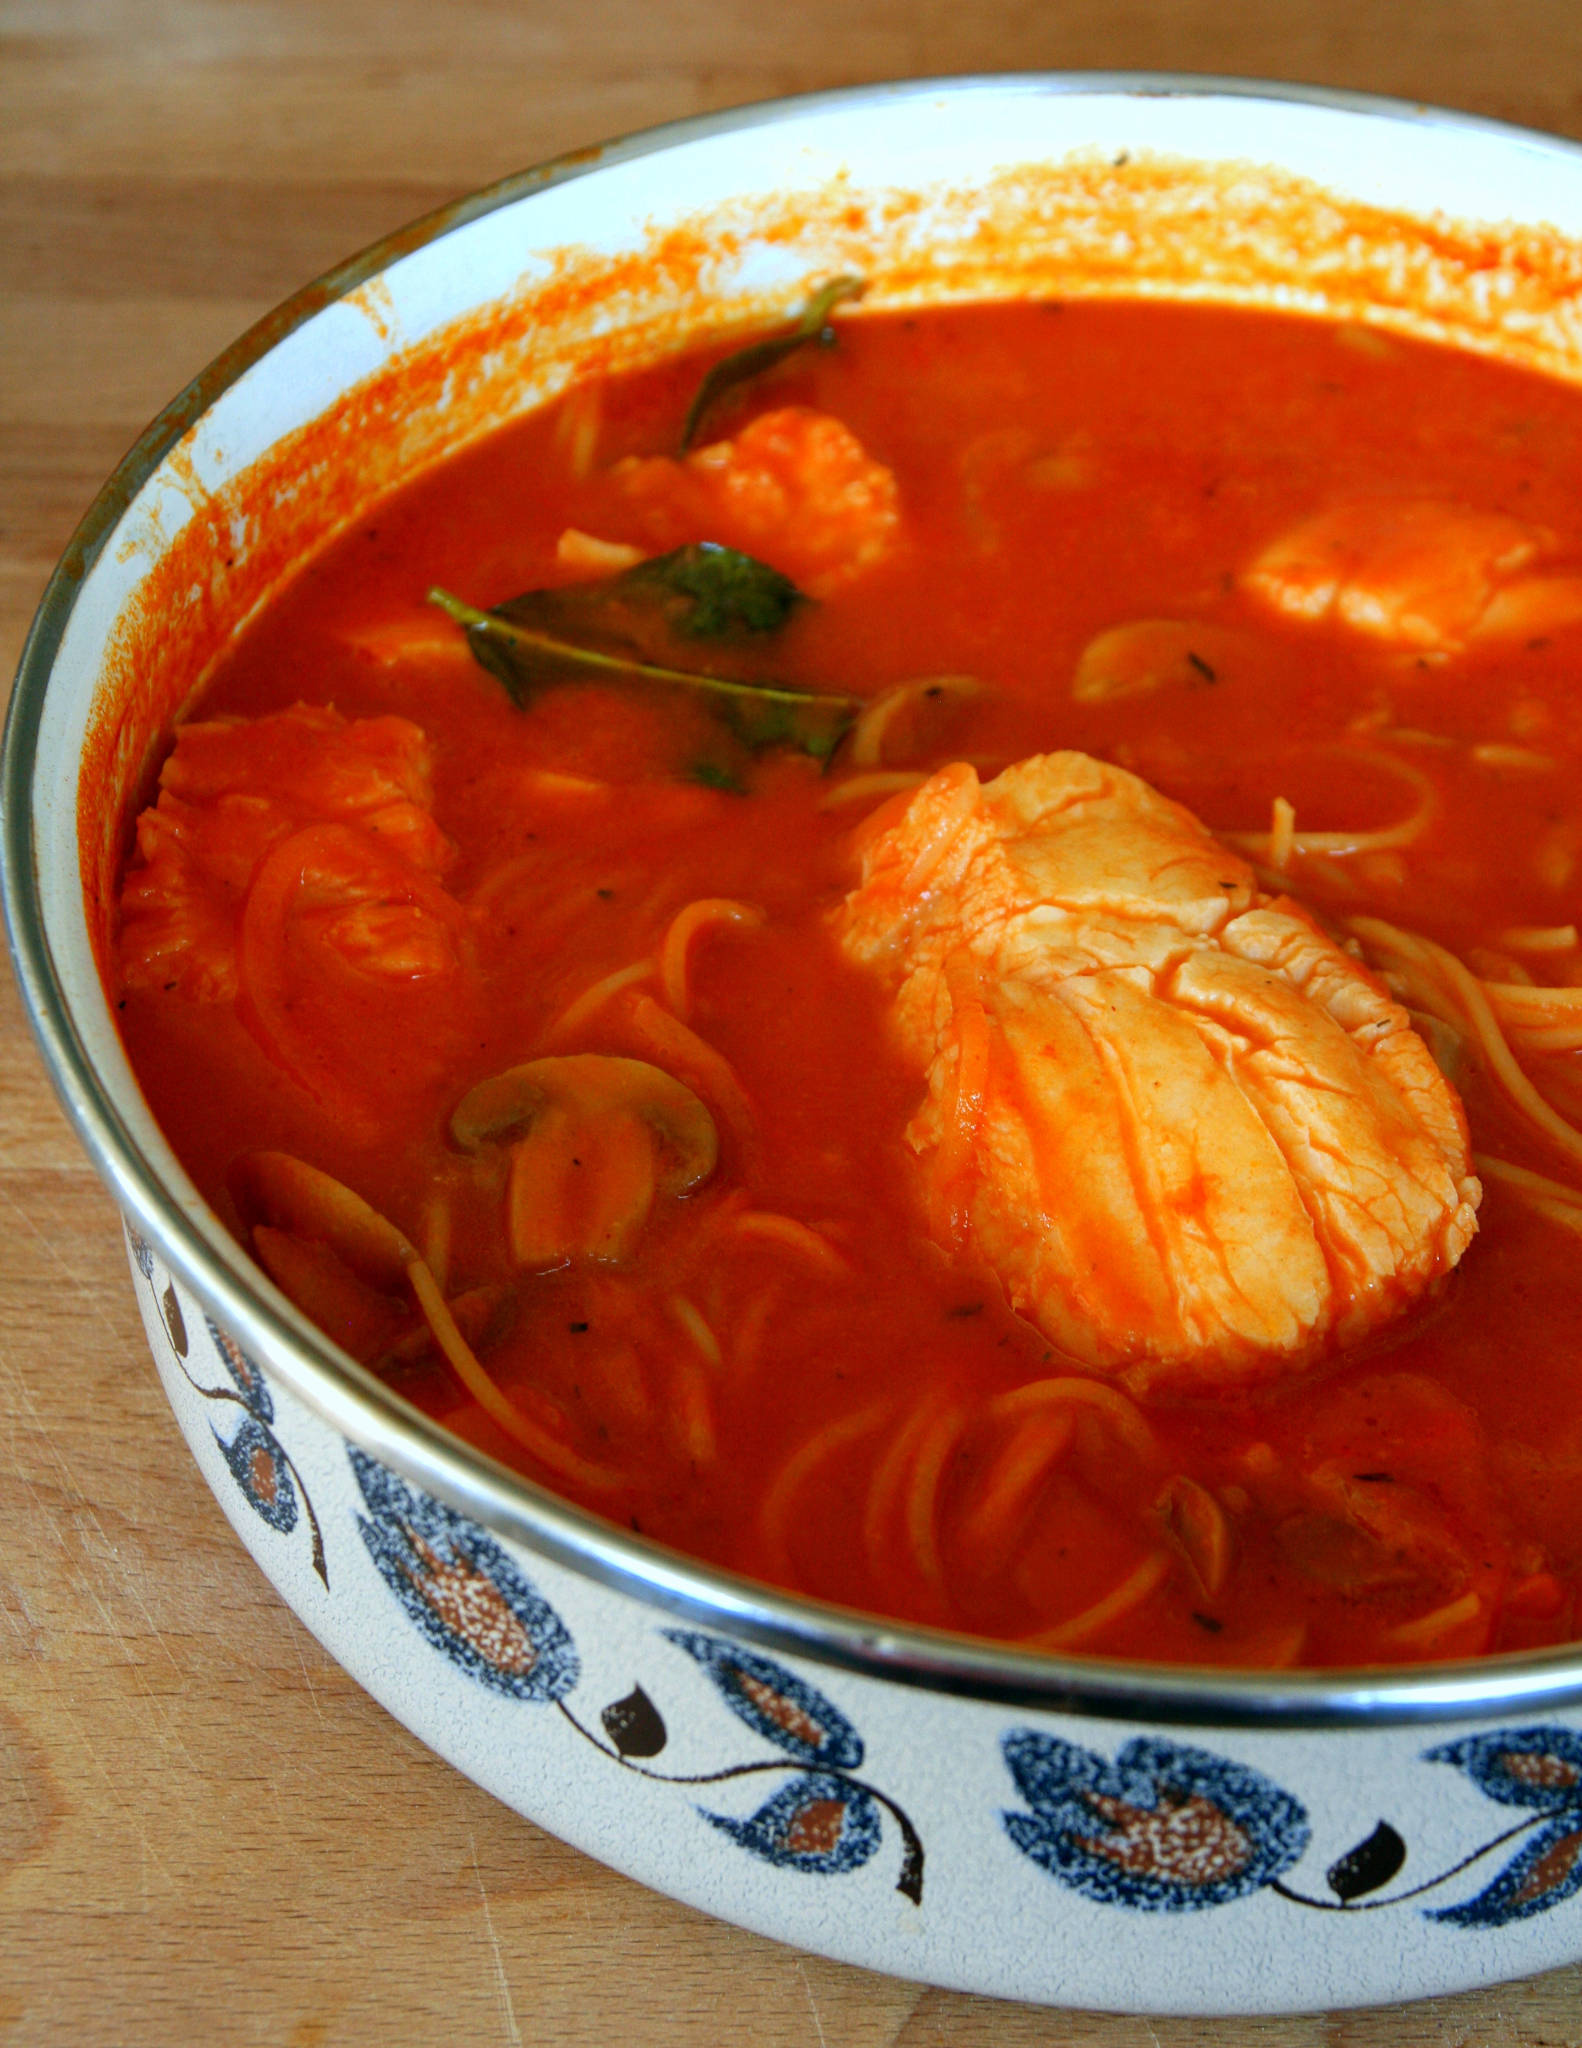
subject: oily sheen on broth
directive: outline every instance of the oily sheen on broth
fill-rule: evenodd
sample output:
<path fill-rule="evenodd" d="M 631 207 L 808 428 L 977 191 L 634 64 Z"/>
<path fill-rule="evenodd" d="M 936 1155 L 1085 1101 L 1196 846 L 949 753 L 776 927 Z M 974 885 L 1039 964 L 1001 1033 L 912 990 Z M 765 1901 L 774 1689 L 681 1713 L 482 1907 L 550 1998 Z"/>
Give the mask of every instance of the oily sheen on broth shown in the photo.
<path fill-rule="evenodd" d="M 1582 1570 L 1582 1399 L 1574 1364 L 1582 1226 L 1582 696 L 1582 396 L 1497 363 L 1294 317 L 1092 301 L 836 317 L 837 338 L 723 389 L 682 449 L 703 355 L 588 384 L 404 488 L 296 574 L 234 640 L 169 755 L 123 878 L 118 999 L 129 1054 L 176 1151 L 270 1276 L 338 1342 L 463 1436 L 612 1519 L 724 1565 L 859 1608 L 1062 1650 L 1261 1666 L 1426 1660 L 1570 1640 Z"/>

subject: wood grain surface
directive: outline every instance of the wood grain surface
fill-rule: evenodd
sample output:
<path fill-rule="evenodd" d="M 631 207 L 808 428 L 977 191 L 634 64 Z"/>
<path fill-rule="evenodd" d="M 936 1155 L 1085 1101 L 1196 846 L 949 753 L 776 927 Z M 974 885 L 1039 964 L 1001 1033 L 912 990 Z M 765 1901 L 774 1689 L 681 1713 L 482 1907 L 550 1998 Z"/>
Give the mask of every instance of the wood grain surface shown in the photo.
<path fill-rule="evenodd" d="M 1575 2048 L 1582 2040 L 1582 1969 L 1437 2004 L 1250 2023 L 1147 2020 L 1029 2010 L 881 1979 L 740 1933 L 635 1887 L 509 1813 L 424 1751 L 346 1678 L 276 1599 L 233 1538 L 178 1440 L 143 1348 L 114 1212 L 56 1110 L 9 982 L 0 989 L 0 2044 L 287 2044 L 287 2048 L 453 2043 L 808 2044 L 808 2048 L 1244 2048 Z M 1582 9 L 1577 0 L 948 0 L 806 0 L 779 8 L 735 0 L 5 0 L 0 6 L 0 673 L 10 675 L 43 581 L 98 484 L 143 423 L 221 345 L 312 273 L 442 200 L 545 156 L 627 129 L 749 99 L 889 76 L 1030 67 L 1186 69 L 1296 78 L 1430 99 L 1582 137 Z"/>

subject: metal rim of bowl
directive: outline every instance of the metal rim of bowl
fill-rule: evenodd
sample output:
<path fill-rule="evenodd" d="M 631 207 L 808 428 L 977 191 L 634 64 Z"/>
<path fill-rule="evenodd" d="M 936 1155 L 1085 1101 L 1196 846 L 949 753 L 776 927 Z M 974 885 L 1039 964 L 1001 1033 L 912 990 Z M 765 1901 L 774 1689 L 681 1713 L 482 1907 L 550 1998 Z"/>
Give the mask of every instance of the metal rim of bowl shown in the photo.
<path fill-rule="evenodd" d="M 46 936 L 33 834 L 32 793 L 45 691 L 79 589 L 130 504 L 170 450 L 225 390 L 293 330 L 400 258 L 487 213 L 604 168 L 721 134 L 868 103 L 985 93 L 1260 99 L 1403 123 L 1476 131 L 1578 155 L 1578 144 L 1485 118 L 1369 94 L 1203 74 L 1077 72 L 923 78 L 781 98 L 664 124 L 515 173 L 389 234 L 297 291 L 213 360 L 146 428 L 97 495 L 49 581 L 23 648 L 0 752 L 0 885 L 13 965 L 49 1075 L 88 1155 L 120 1206 L 157 1245 L 171 1267 L 239 1339 L 262 1353 L 279 1379 L 331 1426 L 508 1538 L 607 1587 L 766 1645 L 878 1679 L 1023 1708 L 1187 1725 L 1312 1728 L 1402 1724 L 1559 1707 L 1582 1700 L 1582 1646 L 1439 1665 L 1265 1673 L 1051 1655 L 859 1613 L 754 1582 L 614 1527 L 473 1449 L 403 1401 L 288 1309 L 232 1239 L 198 1229 L 124 1121 L 79 1035 Z"/>

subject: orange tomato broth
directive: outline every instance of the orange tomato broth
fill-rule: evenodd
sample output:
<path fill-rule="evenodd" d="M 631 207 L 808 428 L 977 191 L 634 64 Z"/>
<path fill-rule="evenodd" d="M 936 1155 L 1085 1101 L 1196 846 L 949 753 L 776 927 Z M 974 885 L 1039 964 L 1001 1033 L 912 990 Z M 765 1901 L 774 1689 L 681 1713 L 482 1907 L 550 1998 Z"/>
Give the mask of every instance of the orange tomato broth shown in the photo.
<path fill-rule="evenodd" d="M 302 702 L 415 721 L 435 751 L 437 820 L 459 851 L 443 885 L 469 909 L 462 985 L 347 1003 L 306 983 L 280 999 L 315 1043 L 316 1095 L 264 1051 L 230 1005 L 127 990 L 119 1020 L 150 1105 L 200 1189 L 240 1227 L 226 1178 L 239 1152 L 278 1147 L 326 1169 L 417 1238 L 436 1181 L 456 1202 L 449 1292 L 504 1277 L 499 1191 L 466 1184 L 446 1120 L 468 1086 L 544 1050 L 546 1026 L 603 976 L 651 956 L 674 913 L 697 897 L 734 897 L 764 912 L 761 926 L 706 929 L 691 948 L 689 1026 L 735 1069 L 751 1120 L 722 1116 L 719 1169 L 688 1201 L 662 1201 L 632 1263 L 516 1277 L 512 1323 L 479 1350 L 490 1376 L 540 1424 L 622 1478 L 613 1494 L 581 1491 L 528 1460 L 419 1341 L 382 1367 L 401 1391 L 465 1438 L 628 1526 L 709 1560 L 883 1615 L 1113 1655 L 1234 1664 L 1400 1662 L 1568 1641 L 1582 1578 L 1582 1407 L 1574 1339 L 1582 1290 L 1577 1236 L 1486 1183 L 1478 1240 L 1435 1299 L 1379 1341 L 1254 1396 L 1146 1401 L 1151 1451 L 1092 1403 L 1049 1412 L 1058 1444 L 1008 1524 L 986 1531 L 980 1509 L 1007 1436 L 982 1413 L 994 1396 L 1075 1368 L 1007 1308 L 994 1281 L 929 1247 L 903 1132 L 919 1092 L 887 1045 L 883 998 L 835 952 L 826 918 L 856 877 L 852 835 L 865 807 L 822 807 L 839 775 L 784 749 L 757 758 L 744 796 L 688 779 L 719 727 L 694 701 L 632 687 L 555 686 L 518 711 L 422 601 L 433 583 L 482 605 L 555 581 L 562 530 L 636 539 L 608 466 L 622 455 L 669 452 L 707 357 L 692 356 L 582 389 L 409 484 L 290 580 L 223 654 L 201 713 L 260 715 Z M 1267 541 L 1336 497 L 1391 490 L 1511 513 L 1554 531 L 1559 562 L 1582 554 L 1582 393 L 1518 368 L 1293 316 L 1117 301 L 982 307 L 842 319 L 837 348 L 800 352 L 711 420 L 705 439 L 786 403 L 828 410 L 899 479 L 901 546 L 746 658 L 765 674 L 866 696 L 912 676 L 968 672 L 984 686 L 914 757 L 920 767 L 1078 747 L 1129 766 L 1222 831 L 1260 831 L 1281 795 L 1307 830 L 1383 825 L 1403 807 L 1400 786 L 1354 752 L 1386 727 L 1435 736 L 1400 752 L 1439 792 L 1428 830 L 1395 857 L 1303 863 L 1295 889 L 1320 915 L 1370 912 L 1468 953 L 1510 925 L 1563 926 L 1578 915 L 1581 630 L 1424 663 L 1333 628 L 1276 621 L 1235 580 Z M 1191 618 L 1244 635 L 1205 675 L 1127 700 L 1073 702 L 1071 672 L 1094 633 L 1133 618 Z M 1475 1071 L 1462 1082 L 1477 1148 L 1564 1178 L 1566 1170 Z M 1180 1477 L 1210 1491 L 1231 1535 L 1230 1567 L 1211 1589 L 1180 1535 Z M 633 1020 L 651 982 L 616 993 L 560 1050 L 656 1055 Z M 369 1296 L 331 1333 L 371 1360 L 419 1328 L 409 1305 Z M 740 1226 L 746 1211 L 810 1224 L 831 1251 Z M 788 1495 L 787 1464 L 832 1424 L 825 1450 Z M 1473 756 L 1479 743 L 1540 751 L 1540 765 Z"/>

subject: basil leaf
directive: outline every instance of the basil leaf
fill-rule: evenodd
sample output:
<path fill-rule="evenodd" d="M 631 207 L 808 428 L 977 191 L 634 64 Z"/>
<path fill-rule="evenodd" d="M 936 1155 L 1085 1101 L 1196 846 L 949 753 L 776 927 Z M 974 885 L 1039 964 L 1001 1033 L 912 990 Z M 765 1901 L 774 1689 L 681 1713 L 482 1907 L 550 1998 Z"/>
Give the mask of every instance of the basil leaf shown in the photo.
<path fill-rule="evenodd" d="M 632 580 L 655 564 L 644 564 L 606 582 L 530 593 L 484 611 L 435 586 L 427 598 L 464 629 L 475 660 L 501 683 L 519 708 L 552 683 L 593 677 L 682 688 L 709 695 L 739 741 L 753 751 L 780 744 L 795 745 L 816 759 L 826 760 L 854 721 L 861 700 L 841 694 L 815 692 L 779 683 L 744 680 L 645 659 L 628 628 L 652 631 L 656 623 L 652 602 L 621 608 L 633 596 Z M 749 558 L 721 548 L 711 553 L 726 558 L 730 589 L 711 592 L 704 615 L 708 636 L 691 626 L 693 637 L 725 637 L 727 633 L 769 631 L 771 626 L 742 621 L 770 616 L 769 585 L 748 578 L 744 597 L 739 564 L 745 564 L 782 584 L 798 600 L 794 586 Z M 656 585 L 662 596 L 657 625 L 671 626 L 664 612 L 677 593 L 662 575 Z M 694 620 L 704 600 L 684 589 L 685 619 Z M 569 636 L 577 627 L 615 644 L 599 647 Z M 676 551 L 683 556 L 701 556 L 704 548 Z"/>
<path fill-rule="evenodd" d="M 628 600 L 651 601 L 675 633 L 690 638 L 732 638 L 778 631 L 804 598 L 792 580 L 757 559 L 717 543 L 690 545 L 637 565 L 612 581 Z"/>
<path fill-rule="evenodd" d="M 741 641 L 777 632 L 805 599 L 791 580 L 761 561 L 730 548 L 708 542 L 683 547 L 607 578 L 527 592 L 493 607 L 492 616 L 554 639 L 666 666 L 683 666 L 684 642 L 699 640 Z"/>
<path fill-rule="evenodd" d="M 795 696 L 759 691 L 736 696 L 722 709 L 725 720 L 734 736 L 752 754 L 780 745 L 793 745 L 820 762 L 829 760 L 852 725 L 859 707 L 858 700 L 810 693 Z"/>
<path fill-rule="evenodd" d="M 836 304 L 859 297 L 866 290 L 866 280 L 843 274 L 819 288 L 785 331 L 744 346 L 716 363 L 705 376 L 687 411 L 680 439 L 680 452 L 685 453 L 693 444 L 705 416 L 726 392 L 763 373 L 803 346 L 815 341 L 824 346 L 831 346 L 836 338 L 828 319 Z"/>
<path fill-rule="evenodd" d="M 690 762 L 685 771 L 686 779 L 703 787 L 722 793 L 740 795 L 747 794 L 747 786 L 734 768 L 711 758 L 699 757 Z"/>

